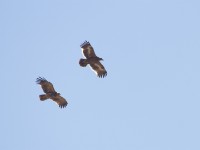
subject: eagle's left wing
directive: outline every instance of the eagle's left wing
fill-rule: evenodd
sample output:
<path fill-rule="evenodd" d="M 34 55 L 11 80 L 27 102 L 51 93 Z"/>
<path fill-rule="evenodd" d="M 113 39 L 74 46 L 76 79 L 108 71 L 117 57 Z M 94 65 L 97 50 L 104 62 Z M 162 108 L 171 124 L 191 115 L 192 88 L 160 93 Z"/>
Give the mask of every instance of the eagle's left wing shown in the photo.
<path fill-rule="evenodd" d="M 62 108 L 66 107 L 68 103 L 65 99 L 66 98 L 61 97 L 63 96 L 57 95 L 50 98 L 52 99 L 52 100 L 56 102 L 59 106 L 61 108 Z"/>
<path fill-rule="evenodd" d="M 102 64 L 98 61 L 98 62 L 91 63 L 90 65 L 92 69 L 98 76 L 99 77 L 103 78 L 102 77 L 104 78 L 107 74 L 107 72 Z"/>
<path fill-rule="evenodd" d="M 86 58 L 97 57 L 92 46 L 91 45 L 88 41 L 85 41 L 82 45 L 81 43 L 82 52 L 83 54 Z"/>
<path fill-rule="evenodd" d="M 52 83 L 48 81 L 44 78 L 40 77 L 39 76 L 36 80 L 36 83 L 41 85 L 42 89 L 43 89 L 44 93 L 55 93 L 56 92 L 54 88 Z"/>

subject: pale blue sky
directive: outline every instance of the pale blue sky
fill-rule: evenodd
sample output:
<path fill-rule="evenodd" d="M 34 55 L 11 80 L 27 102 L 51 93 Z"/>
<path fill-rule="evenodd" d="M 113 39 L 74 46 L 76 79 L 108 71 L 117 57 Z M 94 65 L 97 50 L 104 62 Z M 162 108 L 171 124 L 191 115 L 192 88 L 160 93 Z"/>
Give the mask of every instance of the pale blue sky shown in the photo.
<path fill-rule="evenodd" d="M 20 0 L 0 0 L 0 50 L 1 80 L 0 139 L 0 150 L 7 150 L 117 150 L 200 150 L 200 71 L 200 0 L 194 0 L 103 0 L 99 1 L 85 0 L 36 0 L 32 1 Z M 103 79 L 98 78 L 89 68 L 81 68 L 77 62 L 82 56 L 80 45 L 85 40 L 90 41 L 99 57 L 104 59 L 103 63 L 108 72 L 108 76 Z M 37 96 L 43 93 L 41 89 L 35 82 L 37 76 L 42 76 L 53 83 L 56 90 L 67 99 L 69 104 L 66 109 L 61 109 L 52 101 L 41 102 Z"/>

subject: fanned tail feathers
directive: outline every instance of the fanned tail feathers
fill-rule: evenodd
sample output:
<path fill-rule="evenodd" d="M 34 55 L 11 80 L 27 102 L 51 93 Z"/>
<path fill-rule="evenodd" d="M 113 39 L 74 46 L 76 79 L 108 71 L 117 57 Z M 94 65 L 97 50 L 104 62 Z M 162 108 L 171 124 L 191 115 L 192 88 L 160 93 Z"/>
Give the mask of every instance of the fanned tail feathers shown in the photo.
<path fill-rule="evenodd" d="M 86 67 L 87 65 L 86 59 L 80 59 L 79 64 L 81 65 L 79 66 Z"/>
<path fill-rule="evenodd" d="M 50 98 L 50 96 L 46 94 L 42 94 L 44 95 L 39 95 L 40 100 L 43 101 L 49 98 Z"/>

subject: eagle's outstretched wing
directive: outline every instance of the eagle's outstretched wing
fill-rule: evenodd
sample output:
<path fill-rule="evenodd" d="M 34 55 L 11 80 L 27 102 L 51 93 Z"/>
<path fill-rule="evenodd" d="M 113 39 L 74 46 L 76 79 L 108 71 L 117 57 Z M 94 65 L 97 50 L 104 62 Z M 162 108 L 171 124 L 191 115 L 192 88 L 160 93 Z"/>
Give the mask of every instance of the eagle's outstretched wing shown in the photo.
<path fill-rule="evenodd" d="M 58 95 L 51 97 L 52 100 L 56 102 L 59 106 L 61 108 L 62 108 L 66 107 L 68 103 L 62 96 Z"/>
<path fill-rule="evenodd" d="M 93 57 L 97 57 L 92 46 L 91 45 L 88 41 L 86 41 L 82 44 L 81 45 L 83 55 L 87 58 Z"/>
<path fill-rule="evenodd" d="M 98 61 L 99 62 L 95 62 L 91 64 L 90 65 L 92 69 L 97 75 L 98 77 L 103 78 L 101 77 L 105 78 L 103 77 L 107 76 L 107 72 L 102 64 Z"/>
<path fill-rule="evenodd" d="M 36 79 L 36 83 L 41 85 L 42 89 L 43 89 L 44 93 L 55 93 L 56 92 L 54 88 L 52 83 L 48 81 L 44 78 L 39 77 Z"/>

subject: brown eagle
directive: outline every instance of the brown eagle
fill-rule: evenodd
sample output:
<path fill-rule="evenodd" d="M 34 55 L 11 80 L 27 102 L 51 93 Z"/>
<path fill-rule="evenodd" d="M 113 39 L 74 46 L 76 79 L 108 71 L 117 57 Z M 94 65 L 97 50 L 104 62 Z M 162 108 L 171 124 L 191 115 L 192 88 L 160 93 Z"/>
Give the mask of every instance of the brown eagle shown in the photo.
<path fill-rule="evenodd" d="M 91 45 L 88 41 L 85 41 L 82 45 L 81 43 L 82 52 L 86 59 L 80 59 L 79 64 L 81 65 L 79 66 L 85 67 L 89 64 L 92 69 L 97 75 L 97 76 L 101 78 L 106 76 L 107 74 L 107 72 L 104 67 L 100 62 L 100 61 L 104 59 L 97 57 L 92 46 Z"/>
<path fill-rule="evenodd" d="M 39 95 L 40 100 L 43 101 L 48 99 L 52 99 L 54 101 L 58 104 L 60 108 L 62 108 L 66 107 L 68 103 L 67 102 L 64 98 L 60 96 L 60 93 L 57 93 L 54 88 L 52 83 L 48 81 L 44 78 L 39 77 L 36 79 L 36 83 L 41 85 L 42 88 L 45 94 Z"/>

